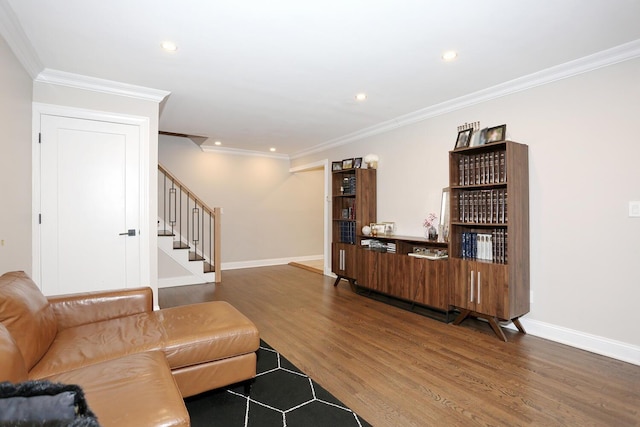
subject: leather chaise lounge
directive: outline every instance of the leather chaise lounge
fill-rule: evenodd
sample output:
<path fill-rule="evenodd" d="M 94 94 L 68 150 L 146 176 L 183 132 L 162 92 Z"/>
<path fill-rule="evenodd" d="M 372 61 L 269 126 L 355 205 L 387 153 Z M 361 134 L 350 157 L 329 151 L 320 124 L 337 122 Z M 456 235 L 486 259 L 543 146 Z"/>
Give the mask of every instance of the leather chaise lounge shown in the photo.
<path fill-rule="evenodd" d="M 182 399 L 209 390 L 252 379 L 256 373 L 256 352 L 259 346 L 259 334 L 254 324 L 228 303 L 220 301 L 195 304 L 153 311 L 153 296 L 150 288 L 141 288 L 46 297 L 24 272 L 10 272 L 0 276 L 0 381 L 18 383 L 30 380 L 42 380 L 79 385 L 83 389 L 88 404 L 102 426 L 187 426 L 191 423 Z"/>

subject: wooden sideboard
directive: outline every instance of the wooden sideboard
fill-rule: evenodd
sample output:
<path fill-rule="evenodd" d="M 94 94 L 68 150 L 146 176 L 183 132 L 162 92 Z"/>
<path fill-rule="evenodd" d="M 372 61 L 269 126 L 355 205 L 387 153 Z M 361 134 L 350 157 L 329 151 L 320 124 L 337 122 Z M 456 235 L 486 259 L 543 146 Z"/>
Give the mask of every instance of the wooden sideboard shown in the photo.
<path fill-rule="evenodd" d="M 356 269 L 356 282 L 359 289 L 367 293 L 375 293 L 410 303 L 412 308 L 417 304 L 445 315 L 448 322 L 450 309 L 449 264 L 447 258 L 431 259 L 425 257 L 430 255 L 415 251 L 429 251 L 432 255 L 437 252 L 447 252 L 448 244 L 444 242 L 429 241 L 425 238 L 407 236 L 385 235 L 377 236 L 358 236 L 358 243 Z M 375 248 L 365 243 L 372 241 L 380 242 Z"/>

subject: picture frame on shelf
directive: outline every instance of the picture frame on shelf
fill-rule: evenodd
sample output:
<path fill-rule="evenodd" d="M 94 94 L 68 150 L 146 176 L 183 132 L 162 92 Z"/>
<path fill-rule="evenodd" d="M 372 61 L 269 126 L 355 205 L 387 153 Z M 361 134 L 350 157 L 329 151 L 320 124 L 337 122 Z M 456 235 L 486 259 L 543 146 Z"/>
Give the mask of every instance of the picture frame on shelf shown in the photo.
<path fill-rule="evenodd" d="M 501 125 L 493 127 L 486 129 L 486 142 L 487 144 L 496 142 L 500 142 L 505 141 L 506 137 L 506 124 Z"/>
<path fill-rule="evenodd" d="M 457 149 L 464 148 L 468 147 L 470 143 L 473 130 L 473 128 L 463 130 L 459 131 L 454 149 Z"/>
<path fill-rule="evenodd" d="M 342 160 L 342 170 L 351 169 L 353 168 L 353 163 L 354 159 L 352 158 L 348 159 L 346 159 Z"/>
<path fill-rule="evenodd" d="M 354 168 L 361 168 L 362 166 L 363 157 L 359 157 L 354 159 Z"/>
<path fill-rule="evenodd" d="M 371 223 L 370 225 L 371 231 L 371 235 L 375 236 L 380 235 L 384 235 L 385 229 L 385 224 L 383 223 Z"/>
<path fill-rule="evenodd" d="M 342 161 L 336 161 L 332 162 L 332 171 L 341 171 L 342 169 Z"/>

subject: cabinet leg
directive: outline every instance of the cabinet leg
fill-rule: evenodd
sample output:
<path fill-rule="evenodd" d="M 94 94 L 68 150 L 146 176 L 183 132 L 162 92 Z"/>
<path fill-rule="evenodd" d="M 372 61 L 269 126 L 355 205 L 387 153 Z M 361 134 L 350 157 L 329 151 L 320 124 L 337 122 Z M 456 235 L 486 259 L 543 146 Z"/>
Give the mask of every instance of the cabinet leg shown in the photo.
<path fill-rule="evenodd" d="M 524 334 L 526 334 L 526 332 L 518 318 L 515 318 L 511 320 L 518 330 L 520 332 Z"/>
<path fill-rule="evenodd" d="M 333 285 L 335 287 L 336 287 L 342 278 L 341 276 L 337 276 L 337 277 Z"/>
<path fill-rule="evenodd" d="M 460 313 L 456 318 L 453 323 L 455 325 L 459 325 L 463 321 L 471 314 L 471 310 L 463 309 L 462 310 L 461 308 Z"/>
<path fill-rule="evenodd" d="M 504 342 L 508 341 L 503 331 L 498 322 L 497 318 L 488 316 L 486 319 L 487 320 L 497 336 L 503 340 Z"/>

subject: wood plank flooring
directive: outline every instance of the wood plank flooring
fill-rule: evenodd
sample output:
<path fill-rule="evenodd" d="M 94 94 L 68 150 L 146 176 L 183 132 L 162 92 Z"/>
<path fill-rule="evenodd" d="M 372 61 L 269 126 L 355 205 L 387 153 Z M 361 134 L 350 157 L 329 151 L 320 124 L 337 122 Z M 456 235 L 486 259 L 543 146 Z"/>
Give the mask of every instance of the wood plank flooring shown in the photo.
<path fill-rule="evenodd" d="M 339 399 L 375 426 L 514 426 L 525 425 L 548 426 L 640 426 L 640 367 L 535 337 L 505 330 L 509 343 L 500 342 L 486 323 L 469 319 L 460 326 L 451 325 L 355 294 L 344 280 L 334 289 L 332 278 L 287 265 L 225 271 L 222 283 L 159 289 L 159 305 L 165 307 L 215 300 L 227 300 L 254 321 L 260 331 L 262 338 Z"/>

